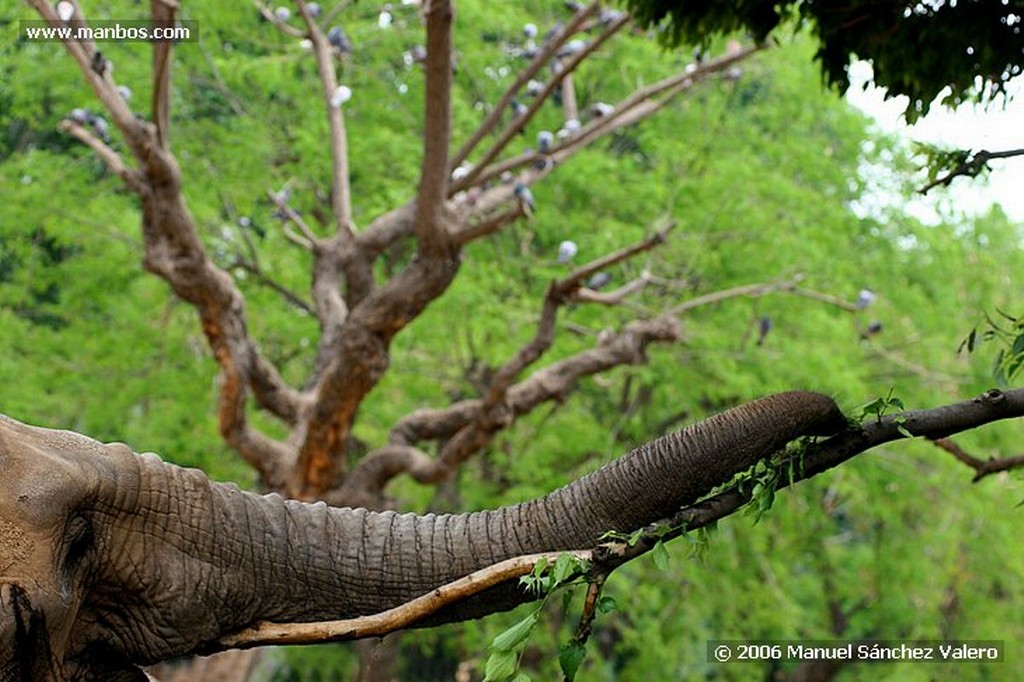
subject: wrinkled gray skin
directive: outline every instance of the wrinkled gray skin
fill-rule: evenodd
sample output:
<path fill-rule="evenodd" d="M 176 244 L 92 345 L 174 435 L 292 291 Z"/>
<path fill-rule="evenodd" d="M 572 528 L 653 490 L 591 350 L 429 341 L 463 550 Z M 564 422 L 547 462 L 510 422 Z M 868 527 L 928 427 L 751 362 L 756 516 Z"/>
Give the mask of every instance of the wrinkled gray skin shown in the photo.
<path fill-rule="evenodd" d="M 261 620 L 292 622 L 345 618 L 385 610 L 486 565 L 525 553 L 593 547 L 607 530 L 629 532 L 670 514 L 800 435 L 827 435 L 843 428 L 846 421 L 831 399 L 819 394 L 792 391 L 749 403 L 639 448 L 599 470 L 543 498 L 500 509 L 457 515 L 423 516 L 332 508 L 243 492 L 233 485 L 211 483 L 201 472 L 172 466 L 150 454 L 138 456 L 122 444 L 104 445 L 76 433 L 34 428 L 0 416 L 0 680 L 142 680 L 137 666 L 201 650 L 220 637 Z M 439 620 L 472 619 L 528 599 L 512 587 L 466 602 L 440 615 Z"/>

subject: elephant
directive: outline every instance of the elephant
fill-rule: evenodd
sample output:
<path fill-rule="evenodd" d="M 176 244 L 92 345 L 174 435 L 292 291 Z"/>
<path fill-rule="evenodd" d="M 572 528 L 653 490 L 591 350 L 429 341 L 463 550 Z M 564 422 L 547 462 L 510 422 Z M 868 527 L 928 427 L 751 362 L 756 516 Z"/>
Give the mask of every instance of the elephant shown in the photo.
<path fill-rule="evenodd" d="M 518 555 L 595 547 L 608 531 L 630 532 L 670 515 L 801 436 L 828 436 L 844 429 L 848 421 L 830 396 L 793 390 L 749 402 L 641 446 L 546 496 L 506 507 L 460 514 L 426 515 L 334 507 L 242 491 L 235 485 L 211 482 L 201 471 L 170 465 L 153 453 L 137 454 L 124 444 L 104 444 L 74 432 L 33 427 L 0 415 L 0 680 L 142 680 L 141 666 L 207 649 L 220 638 L 260 621 L 309 622 L 353 617 L 389 609 L 481 568 Z M 445 608 L 430 623 L 477 618 L 537 598 L 511 583 Z"/>

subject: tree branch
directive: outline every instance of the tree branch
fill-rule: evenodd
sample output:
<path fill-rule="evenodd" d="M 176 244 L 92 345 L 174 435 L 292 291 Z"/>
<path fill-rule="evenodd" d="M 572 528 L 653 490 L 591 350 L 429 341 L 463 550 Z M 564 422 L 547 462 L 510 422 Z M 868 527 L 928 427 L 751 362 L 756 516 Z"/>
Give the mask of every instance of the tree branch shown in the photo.
<path fill-rule="evenodd" d="M 252 627 L 220 639 L 211 651 L 235 648 L 250 648 L 259 646 L 335 642 L 380 636 L 409 627 L 438 611 L 445 606 L 461 601 L 495 586 L 529 574 L 539 562 L 544 561 L 552 565 L 562 553 L 542 553 L 517 557 L 493 565 L 442 586 L 407 603 L 381 613 L 344 620 L 315 623 L 291 624 L 259 623 Z M 585 562 L 591 558 L 590 551 L 566 552 Z"/>
<path fill-rule="evenodd" d="M 80 70 L 120 130 L 140 168 L 126 176 L 121 161 L 103 145 L 90 141 L 84 131 L 70 128 L 70 132 L 90 145 L 142 200 L 143 266 L 167 281 L 177 296 L 197 308 L 203 330 L 221 371 L 218 411 L 220 434 L 269 481 L 280 480 L 282 468 L 289 459 L 289 448 L 253 430 L 245 416 L 246 397 L 250 388 L 259 404 L 290 424 L 295 424 L 300 404 L 299 394 L 288 386 L 272 364 L 264 358 L 249 337 L 246 326 L 244 299 L 228 274 L 211 263 L 199 239 L 193 219 L 181 194 L 181 172 L 167 145 L 166 129 L 138 120 L 118 92 L 109 65 L 91 42 L 65 42 L 65 47 L 79 65 Z M 161 94 L 162 81 L 169 78 L 166 64 L 154 68 L 155 116 L 160 117 L 159 107 L 166 107 L 168 94 Z M 177 5 L 170 1 L 154 0 L 152 7 L 153 21 L 173 23 Z M 53 26 L 63 25 L 48 2 L 32 0 L 32 5 Z M 155 43 L 154 54 L 169 62 L 170 43 Z M 75 23 L 85 20 L 76 6 Z"/>
<path fill-rule="evenodd" d="M 1002 458 L 991 458 L 984 460 L 974 457 L 961 448 L 958 444 L 948 438 L 936 438 L 931 440 L 934 445 L 950 453 L 958 460 L 970 467 L 976 472 L 971 482 L 977 482 L 989 475 L 1018 468 L 1024 466 L 1024 455 L 1020 455 Z"/>
<path fill-rule="evenodd" d="M 605 348 L 598 349 L 600 355 L 610 355 L 616 359 L 610 364 L 591 364 L 595 358 L 588 351 L 571 358 L 580 365 L 580 374 L 567 370 L 568 384 L 544 374 L 548 369 L 537 373 L 549 377 L 540 382 L 552 392 L 536 394 L 532 401 L 518 410 L 508 403 L 510 387 L 517 376 L 541 357 L 553 343 L 558 308 L 571 301 L 581 286 L 581 281 L 592 274 L 662 244 L 675 225 L 671 223 L 646 239 L 576 269 L 565 278 L 552 282 L 547 291 L 534 337 L 494 374 L 484 399 L 472 408 L 472 418 L 451 422 L 445 414 L 418 412 L 421 417 L 430 413 L 430 420 L 448 422 L 452 427 L 443 434 L 444 441 L 436 461 L 425 460 L 422 452 L 409 446 L 421 438 L 408 439 L 399 435 L 410 424 L 406 419 L 393 429 L 392 447 L 386 446 L 367 457 L 349 473 L 340 499 L 367 494 L 379 496 L 390 479 L 405 472 L 421 483 L 435 483 L 443 480 L 463 462 L 491 442 L 495 434 L 507 427 L 520 415 L 545 401 L 563 396 L 580 377 L 602 371 L 618 364 L 642 361 L 642 354 L 616 352 Z M 679 337 L 675 330 L 669 333 L 658 326 L 659 332 L 639 342 L 644 345 L 652 340 L 673 340 Z"/>
<path fill-rule="evenodd" d="M 312 44 L 321 84 L 323 101 L 325 106 L 329 124 L 332 165 L 332 179 L 331 196 L 332 210 L 336 224 L 336 232 L 343 246 L 351 245 L 354 240 L 354 228 L 352 212 L 349 165 L 348 160 L 347 135 L 343 110 L 343 103 L 336 100 L 338 85 L 334 68 L 334 60 L 331 48 L 323 32 L 310 13 L 304 0 L 298 0 L 297 4 L 301 15 L 306 25 L 308 37 Z"/>
<path fill-rule="evenodd" d="M 479 127 L 454 156 L 451 163 L 450 171 L 464 162 L 480 142 L 500 121 L 516 94 L 534 77 L 565 43 L 573 35 L 580 31 L 587 19 L 593 15 L 599 7 L 599 3 L 595 1 L 578 12 L 565 28 L 548 41 L 525 69 L 521 70 L 515 81 L 508 88 Z M 520 127 L 528 123 L 536 109 L 534 108 L 515 120 Z"/>
<path fill-rule="evenodd" d="M 967 157 L 964 161 L 944 175 L 935 179 L 917 190 L 922 195 L 926 194 L 932 189 L 938 186 L 948 187 L 954 179 L 959 176 L 975 177 L 984 170 L 988 168 L 988 161 L 995 159 L 1009 158 L 1024 155 L 1024 148 L 992 152 L 983 149 Z"/>
<path fill-rule="evenodd" d="M 146 186 L 143 179 L 139 175 L 138 171 L 127 166 L 119 154 L 99 138 L 91 133 L 83 126 L 73 121 L 65 120 L 57 126 L 60 130 L 71 135 L 92 149 L 109 170 L 119 177 L 129 188 L 138 193 L 146 192 Z"/>
<path fill-rule="evenodd" d="M 282 284 L 266 274 L 260 264 L 256 261 L 249 259 L 237 253 L 235 260 L 229 265 L 229 269 L 240 269 L 252 276 L 255 280 L 279 294 L 284 300 L 294 307 L 310 315 L 314 315 L 314 310 L 305 300 Z"/>
<path fill-rule="evenodd" d="M 462 401 L 444 409 L 418 410 L 399 421 L 390 434 L 391 444 L 406 445 L 427 440 L 445 441 L 436 460 L 432 460 L 431 470 L 421 458 L 410 458 L 408 449 L 397 455 L 385 448 L 365 458 L 350 472 L 339 498 L 358 493 L 350 484 L 357 481 L 364 485 L 369 482 L 379 487 L 365 490 L 372 495 L 380 495 L 390 478 L 407 472 L 402 466 L 414 466 L 417 480 L 427 482 L 441 481 L 471 455 L 486 446 L 494 434 L 545 402 L 564 400 L 581 379 L 621 365 L 646 363 L 646 347 L 651 343 L 678 341 L 682 336 L 681 325 L 673 318 L 662 316 L 654 319 L 629 322 L 619 333 L 611 333 L 600 340 L 597 346 L 547 366 L 507 389 L 500 403 L 489 407 L 484 398 Z M 536 352 L 534 348 L 527 348 L 523 354 Z M 376 462 L 379 457 L 387 463 Z"/>
<path fill-rule="evenodd" d="M 415 231 L 421 252 L 436 254 L 447 249 L 446 225 L 443 215 L 449 180 L 448 157 L 451 134 L 452 30 L 454 11 L 450 0 L 430 0 L 424 10 L 427 28 L 425 69 L 424 148 L 416 207 Z"/>
<path fill-rule="evenodd" d="M 752 46 L 704 63 L 694 70 L 688 70 L 668 77 L 635 92 L 615 106 L 610 115 L 594 118 L 581 128 L 578 133 L 556 144 L 546 156 L 532 150 L 485 167 L 483 161 L 474 167 L 466 177 L 453 185 L 452 193 L 462 190 L 471 185 L 482 186 L 507 173 L 516 171 L 527 166 L 537 166 L 542 159 L 548 158 L 555 164 L 561 163 L 576 153 L 592 144 L 595 140 L 649 117 L 680 93 L 714 74 L 725 70 L 736 63 L 750 57 L 765 46 Z M 527 177 L 521 177 L 519 181 L 529 184 L 550 171 L 551 164 L 545 164 L 544 169 L 530 173 Z M 518 131 L 518 126 L 510 130 L 509 139 Z M 550 93 L 547 87 L 536 100 Z M 554 79 L 549 85 L 552 91 L 557 83 Z M 532 112 L 528 108 L 527 117 Z"/>
<path fill-rule="evenodd" d="M 165 150 L 169 148 L 169 131 L 170 90 L 173 41 L 158 41 L 153 44 L 152 58 L 153 68 L 153 89 L 151 105 L 151 114 L 156 127 L 156 136 L 159 147 Z M 176 1 L 151 0 L 151 18 L 165 26 L 173 26 L 179 5 Z"/>
<path fill-rule="evenodd" d="M 711 293 L 685 301 L 669 309 L 669 314 L 677 315 L 696 308 L 718 303 L 732 298 L 743 297 L 754 297 L 781 291 L 794 293 L 798 292 L 797 284 L 803 280 L 803 276 L 799 275 L 790 280 L 771 283 L 744 285 Z"/>
<path fill-rule="evenodd" d="M 449 196 L 474 184 L 481 184 L 480 177 L 485 168 L 502 152 L 519 131 L 536 113 L 559 85 L 576 67 L 629 22 L 629 16 L 624 14 L 600 34 L 587 44 L 585 48 L 568 59 L 546 84 L 542 90 L 527 108 L 526 113 L 509 123 L 490 148 L 464 178 L 452 184 L 449 190 Z M 560 35 L 563 40 L 570 35 L 567 27 Z M 580 20 L 580 14 L 575 18 Z"/>

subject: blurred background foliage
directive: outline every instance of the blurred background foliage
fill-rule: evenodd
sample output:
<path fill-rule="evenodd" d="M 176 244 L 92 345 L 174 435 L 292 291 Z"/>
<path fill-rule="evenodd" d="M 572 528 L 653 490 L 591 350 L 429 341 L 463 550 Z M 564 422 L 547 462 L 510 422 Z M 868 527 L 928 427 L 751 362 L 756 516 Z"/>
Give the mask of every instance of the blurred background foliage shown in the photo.
<path fill-rule="evenodd" d="M 993 352 L 956 353 L 963 337 L 992 311 L 1018 306 L 1021 229 L 994 206 L 986 215 L 951 214 L 927 225 L 901 212 L 914 162 L 905 143 L 879 134 L 865 117 L 822 86 L 811 41 L 799 36 L 747 62 L 739 80 L 716 80 L 692 89 L 653 118 L 583 151 L 536 188 L 537 216 L 468 248 L 457 283 L 395 340 L 390 373 L 363 405 L 356 435 L 371 447 L 381 445 L 395 420 L 417 407 L 440 406 L 477 394 L 478 380 L 532 336 L 544 288 L 566 270 L 554 260 L 560 240 L 574 239 L 582 262 L 634 242 L 669 220 L 679 222 L 667 245 L 611 270 L 614 287 L 648 270 L 660 280 L 621 308 L 578 305 L 565 311 L 548 363 L 594 344 L 599 331 L 727 287 L 803 276 L 802 286 L 852 302 L 864 288 L 878 299 L 858 313 L 788 293 L 733 299 L 684 314 L 685 342 L 653 348 L 647 366 L 620 368 L 584 383 L 564 403 L 543 406 L 503 435 L 442 491 L 399 480 L 389 489 L 405 510 L 479 509 L 543 494 L 657 435 L 764 393 L 800 387 L 833 394 L 848 413 L 891 389 L 911 409 L 974 396 L 991 385 Z M 600 619 L 580 675 L 586 680 L 699 679 L 743 680 L 793 674 L 792 667 L 707 663 L 707 639 L 998 639 L 1012 652 L 1024 636 L 1020 618 L 1024 551 L 1016 540 L 1022 494 L 1017 474 L 1001 475 L 970 486 L 970 471 L 928 443 L 902 442 L 878 449 L 780 496 L 767 519 L 739 515 L 721 524 L 703 551 L 681 539 L 671 545 L 668 571 L 643 558 L 617 572 L 606 588 L 621 608 Z M 141 267 L 138 205 L 88 150 L 55 130 L 71 108 L 97 105 L 60 45 L 22 41 L 17 24 L 31 12 L 12 0 L 0 2 L 0 293 L 0 410 L 24 421 L 80 431 L 253 487 L 256 476 L 217 437 L 216 370 L 193 313 Z M 316 217 L 317 193 L 329 185 L 327 130 L 312 57 L 262 19 L 250 3 L 184 3 L 182 17 L 199 21 L 201 40 L 177 48 L 172 103 L 173 143 L 185 177 L 185 193 L 212 256 L 235 275 L 248 300 L 250 331 L 292 381 L 305 376 L 316 344 L 316 322 L 233 262 L 252 247 L 264 275 L 306 298 L 309 256 L 286 242 L 265 191 L 291 186 L 295 208 Z M 403 63 L 403 53 L 423 41 L 416 9 L 396 5 L 391 29 L 378 28 L 379 5 L 362 2 L 338 15 L 355 47 L 339 78 L 355 92 L 346 107 L 356 222 L 363 224 L 414 196 L 419 163 L 423 78 L 418 66 Z M 507 53 L 529 20 L 544 29 L 567 16 L 561 3 L 532 1 L 509 4 L 465 0 L 457 14 L 456 145 L 467 136 L 523 63 Z M 688 47 L 669 51 L 639 32 L 610 44 L 582 68 L 575 82 L 582 106 L 617 99 L 692 60 Z M 404 635 L 401 680 L 453 679 L 460 662 L 478 678 L 489 639 L 516 618 L 506 613 L 478 622 Z M 347 645 L 279 650 L 272 676 L 284 680 L 352 679 L 356 659 Z M 535 679 L 555 679 L 558 644 L 568 638 L 578 607 L 552 610 L 522 662 Z M 111 44 L 108 53 L 140 111 L 149 97 L 149 55 L 141 45 Z M 1021 424 L 992 425 L 957 440 L 979 457 L 1019 452 Z M 883 664 L 849 668 L 841 679 L 933 679 L 933 667 Z M 957 666 L 958 679 L 1007 679 L 1024 674 L 1019 655 L 1001 664 Z M 94 18 L 136 17 L 143 10 L 136 2 L 87 2 Z M 530 146 L 537 129 L 559 127 L 561 110 L 551 105 L 529 129 L 521 145 Z M 384 277 L 411 257 L 409 245 L 397 245 L 378 266 Z M 758 344 L 761 318 L 771 318 L 771 332 Z"/>

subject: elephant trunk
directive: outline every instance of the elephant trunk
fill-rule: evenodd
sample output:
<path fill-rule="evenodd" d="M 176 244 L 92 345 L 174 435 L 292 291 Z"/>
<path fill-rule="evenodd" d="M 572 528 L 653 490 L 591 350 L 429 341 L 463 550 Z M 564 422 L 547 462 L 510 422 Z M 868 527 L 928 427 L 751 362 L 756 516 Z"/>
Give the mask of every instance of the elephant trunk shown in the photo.
<path fill-rule="evenodd" d="M 799 436 L 832 434 L 847 424 L 832 399 L 819 394 L 795 392 L 774 395 L 734 409 L 639 448 L 603 468 L 545 497 L 500 509 L 457 515 L 419 515 L 337 508 L 245 493 L 231 485 L 211 484 L 200 472 L 167 465 L 148 455 L 136 459 L 138 480 L 121 480 L 118 500 L 131 500 L 129 513 L 104 511 L 104 517 L 113 521 L 113 532 L 97 533 L 103 555 L 111 558 L 92 580 L 91 593 L 80 614 L 85 622 L 105 622 L 111 632 L 148 631 L 148 636 L 110 643 L 138 663 L 153 662 L 192 651 L 259 620 L 294 622 L 345 618 L 388 609 L 486 565 L 520 554 L 593 547 L 608 530 L 628 532 L 667 516 Z M 473 617 L 527 599 L 504 591 L 498 603 L 477 601 L 441 617 L 445 620 Z"/>

